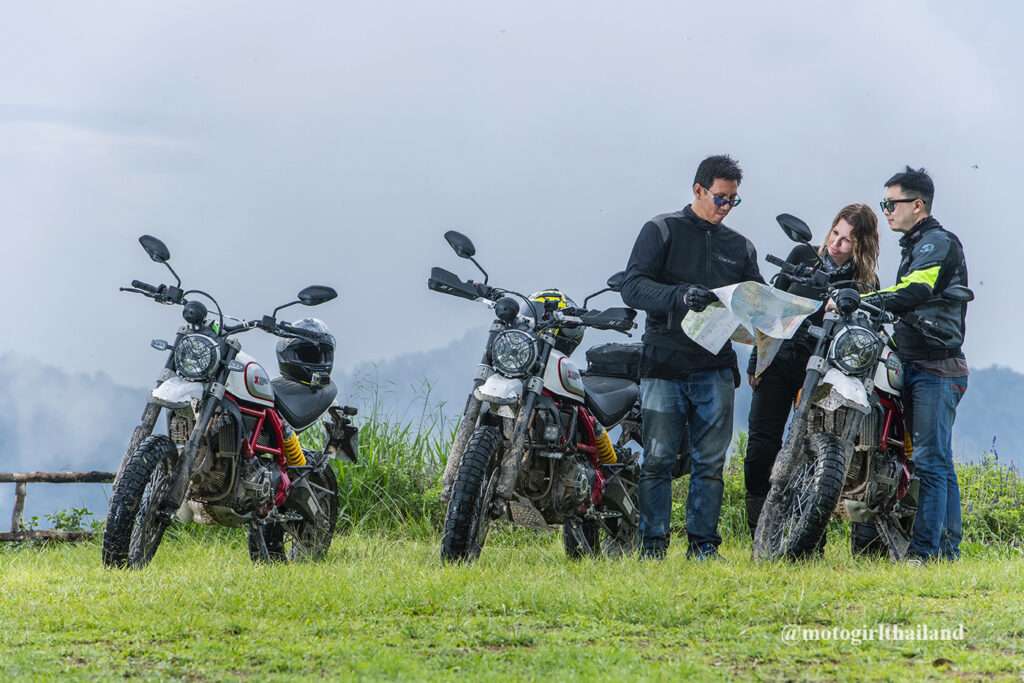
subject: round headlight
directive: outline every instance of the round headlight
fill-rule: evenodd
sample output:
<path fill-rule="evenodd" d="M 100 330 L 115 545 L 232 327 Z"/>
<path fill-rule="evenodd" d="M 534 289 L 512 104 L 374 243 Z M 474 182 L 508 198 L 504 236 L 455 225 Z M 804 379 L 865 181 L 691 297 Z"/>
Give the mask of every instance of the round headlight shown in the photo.
<path fill-rule="evenodd" d="M 191 334 L 184 337 L 176 344 L 174 354 L 176 369 L 179 375 L 185 379 L 196 380 L 206 379 L 218 364 L 220 360 L 220 352 L 218 342 L 204 335 L 198 334 Z"/>
<path fill-rule="evenodd" d="M 840 369 L 849 374 L 860 374 L 875 367 L 881 347 L 881 340 L 875 333 L 865 327 L 849 326 L 842 329 L 835 338 L 832 345 L 831 358 Z"/>
<path fill-rule="evenodd" d="M 491 344 L 491 359 L 494 368 L 502 374 L 511 377 L 521 376 L 527 373 L 537 357 L 537 348 L 535 338 L 528 333 L 520 330 L 506 330 L 497 334 Z"/>

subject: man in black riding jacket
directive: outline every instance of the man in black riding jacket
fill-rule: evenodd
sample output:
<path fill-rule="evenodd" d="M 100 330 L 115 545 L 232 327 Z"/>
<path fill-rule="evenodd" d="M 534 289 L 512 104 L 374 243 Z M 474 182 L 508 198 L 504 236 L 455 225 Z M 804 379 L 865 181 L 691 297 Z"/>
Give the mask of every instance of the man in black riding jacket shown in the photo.
<path fill-rule="evenodd" d="M 721 539 L 717 530 L 723 494 L 722 470 L 732 433 L 734 389 L 740 384 L 736 356 L 729 341 L 716 353 L 709 352 L 690 339 L 679 327 L 688 310 L 700 311 L 718 299 L 709 289 L 751 280 L 763 282 L 757 266 L 756 252 L 750 241 L 721 222 L 740 201 L 737 193 L 743 172 L 729 156 L 711 156 L 700 163 L 692 186 L 693 202 L 680 211 L 656 216 L 644 224 L 630 256 L 621 293 L 626 304 L 647 312 L 641 364 L 641 392 L 644 456 L 639 486 L 640 524 L 644 557 L 663 558 L 669 542 L 672 473 L 687 426 L 690 440 L 691 476 L 686 515 L 689 548 L 686 556 L 701 560 L 717 558 Z"/>
<path fill-rule="evenodd" d="M 941 298 L 942 292 L 952 285 L 968 285 L 967 267 L 961 241 L 931 216 L 934 193 L 934 183 L 924 169 L 909 168 L 887 180 L 882 209 L 892 229 L 903 234 L 900 240 L 902 255 L 896 285 L 865 296 L 865 300 L 895 313 L 913 313 L 922 322 L 913 326 L 903 321 L 896 324 L 894 337 L 898 355 L 904 364 L 903 395 L 912 436 L 914 469 L 919 480 L 919 503 L 907 559 L 915 564 L 935 559 L 958 560 L 962 530 L 959 486 L 952 458 L 952 431 L 957 407 L 967 388 L 968 368 L 962 348 L 965 336 L 966 303 Z"/>

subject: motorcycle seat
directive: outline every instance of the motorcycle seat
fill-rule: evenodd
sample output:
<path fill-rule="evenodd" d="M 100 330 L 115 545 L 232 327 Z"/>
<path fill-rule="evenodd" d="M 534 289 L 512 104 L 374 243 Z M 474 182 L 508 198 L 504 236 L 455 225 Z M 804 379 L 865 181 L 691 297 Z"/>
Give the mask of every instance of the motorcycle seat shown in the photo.
<path fill-rule="evenodd" d="M 583 375 L 586 405 L 603 426 L 610 427 L 616 424 L 626 415 L 636 402 L 639 396 L 639 387 L 635 381 L 623 378 L 592 375 Z"/>
<path fill-rule="evenodd" d="M 298 431 L 309 426 L 328 409 L 336 397 L 338 390 L 337 385 L 332 381 L 328 386 L 315 388 L 283 377 L 279 377 L 271 381 L 275 396 L 275 405 L 287 422 Z"/>

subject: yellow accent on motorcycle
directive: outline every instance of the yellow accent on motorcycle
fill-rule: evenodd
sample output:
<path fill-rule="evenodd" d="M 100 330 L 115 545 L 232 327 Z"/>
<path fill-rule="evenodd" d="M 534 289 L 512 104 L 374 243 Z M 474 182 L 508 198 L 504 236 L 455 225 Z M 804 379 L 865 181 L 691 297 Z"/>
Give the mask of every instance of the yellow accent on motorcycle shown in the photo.
<path fill-rule="evenodd" d="M 609 465 L 617 463 L 617 455 L 608 433 L 606 430 L 599 426 L 595 434 L 596 446 L 596 455 L 601 464 Z"/>
<path fill-rule="evenodd" d="M 913 453 L 913 444 L 912 437 L 909 430 L 905 430 L 904 437 L 904 451 L 905 455 L 908 459 L 912 459 Z"/>
<path fill-rule="evenodd" d="M 282 447 L 282 451 L 288 466 L 293 467 L 305 466 L 307 462 L 297 434 L 293 432 L 285 437 Z"/>

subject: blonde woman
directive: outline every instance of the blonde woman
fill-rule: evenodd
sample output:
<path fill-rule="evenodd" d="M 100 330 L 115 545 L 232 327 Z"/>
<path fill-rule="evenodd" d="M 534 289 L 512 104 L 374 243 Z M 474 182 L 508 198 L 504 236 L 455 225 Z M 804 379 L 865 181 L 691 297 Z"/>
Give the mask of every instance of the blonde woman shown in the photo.
<path fill-rule="evenodd" d="M 757 357 L 752 354 L 747 376 L 754 393 L 748 423 L 748 444 L 744 465 L 748 524 L 752 537 L 770 486 L 769 479 L 776 456 L 781 447 L 783 434 L 793 402 L 805 376 L 806 365 L 816 342 L 806 331 L 810 324 L 820 323 L 824 315 L 824 308 L 805 323 L 793 338 L 785 342 L 770 366 L 758 377 L 753 376 Z M 873 210 L 865 204 L 851 204 L 840 210 L 818 252 L 822 267 L 829 275 L 829 282 L 856 281 L 862 291 L 872 291 L 878 288 L 877 265 L 879 250 L 878 220 Z M 798 295 L 823 299 L 824 291 L 815 292 L 793 283 L 780 274 L 776 286 Z M 795 263 L 805 263 L 813 255 L 805 245 L 798 245 L 786 260 Z"/>

